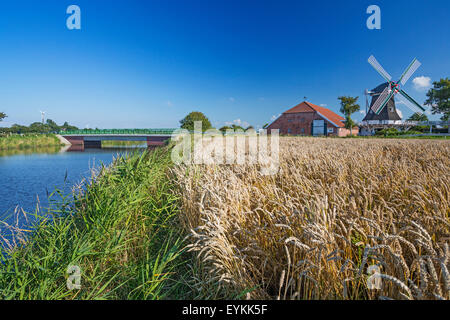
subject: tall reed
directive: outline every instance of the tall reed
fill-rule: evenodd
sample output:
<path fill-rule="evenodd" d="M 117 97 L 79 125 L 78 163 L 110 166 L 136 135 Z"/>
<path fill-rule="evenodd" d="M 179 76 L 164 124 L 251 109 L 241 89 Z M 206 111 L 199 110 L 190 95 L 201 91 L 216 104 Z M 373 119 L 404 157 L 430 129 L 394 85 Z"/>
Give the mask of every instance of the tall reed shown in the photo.
<path fill-rule="evenodd" d="M 48 212 L 37 213 L 33 229 L 21 230 L 14 226 L 7 226 L 2 230 L 10 230 L 14 235 L 9 237 L 3 232 L 3 264 L 0 264 L 0 299 L 163 299 L 179 293 L 179 286 L 175 280 L 178 265 L 183 262 L 180 258 L 182 244 L 176 224 L 177 218 L 177 198 L 170 191 L 174 184 L 166 177 L 170 160 L 166 149 L 152 151 L 116 159 L 111 167 L 103 167 L 99 173 L 93 176 L 93 181 L 75 191 L 75 198 L 65 203 L 60 203 Z M 69 290 L 66 284 L 69 275 L 66 271 L 70 264 L 81 268 L 81 290 Z"/>

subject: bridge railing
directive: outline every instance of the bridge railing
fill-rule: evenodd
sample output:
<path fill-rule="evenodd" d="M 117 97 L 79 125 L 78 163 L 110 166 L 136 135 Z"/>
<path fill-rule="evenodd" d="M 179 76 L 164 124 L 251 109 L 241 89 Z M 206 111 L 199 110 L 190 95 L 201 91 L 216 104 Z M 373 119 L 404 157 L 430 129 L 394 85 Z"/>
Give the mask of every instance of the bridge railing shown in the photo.
<path fill-rule="evenodd" d="M 74 130 L 60 131 L 59 134 L 64 135 L 104 135 L 119 134 L 136 135 L 145 134 L 143 135 L 154 134 L 171 134 L 178 129 L 168 128 L 162 128 L 160 129 L 88 129 Z"/>

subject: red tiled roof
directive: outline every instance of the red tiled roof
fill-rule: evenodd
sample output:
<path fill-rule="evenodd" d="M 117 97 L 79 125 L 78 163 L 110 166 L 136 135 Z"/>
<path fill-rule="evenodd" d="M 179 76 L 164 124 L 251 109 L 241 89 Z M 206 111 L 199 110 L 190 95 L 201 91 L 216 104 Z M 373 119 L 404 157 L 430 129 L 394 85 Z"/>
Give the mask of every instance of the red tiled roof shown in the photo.
<path fill-rule="evenodd" d="M 290 109 L 283 113 L 294 113 L 311 112 L 316 111 L 321 116 L 338 127 L 344 127 L 344 122 L 343 122 L 345 119 L 332 111 L 326 108 L 318 106 L 309 102 L 305 101 Z"/>
<path fill-rule="evenodd" d="M 314 109 L 305 102 L 307 101 L 305 101 L 286 111 L 283 113 L 293 113 L 310 112 L 314 112 Z"/>

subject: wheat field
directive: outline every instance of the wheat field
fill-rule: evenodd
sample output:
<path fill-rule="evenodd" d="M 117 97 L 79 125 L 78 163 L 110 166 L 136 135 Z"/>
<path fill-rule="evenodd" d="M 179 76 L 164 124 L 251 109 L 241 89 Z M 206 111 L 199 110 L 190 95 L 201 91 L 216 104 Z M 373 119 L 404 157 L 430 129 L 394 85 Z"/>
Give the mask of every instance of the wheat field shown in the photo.
<path fill-rule="evenodd" d="M 192 285 L 199 297 L 215 299 L 235 297 L 246 299 L 450 299 L 449 251 L 450 231 L 449 211 L 450 189 L 450 142 L 436 140 L 333 139 L 284 137 L 280 141 L 280 169 L 276 175 L 261 175 L 258 165 L 178 165 L 172 171 L 178 181 L 177 192 L 181 199 L 181 223 L 188 233 L 189 251 L 194 255 Z M 377 277 L 369 277 L 374 267 L 379 269 Z M 375 288 L 369 289 L 369 284 L 379 280 Z"/>

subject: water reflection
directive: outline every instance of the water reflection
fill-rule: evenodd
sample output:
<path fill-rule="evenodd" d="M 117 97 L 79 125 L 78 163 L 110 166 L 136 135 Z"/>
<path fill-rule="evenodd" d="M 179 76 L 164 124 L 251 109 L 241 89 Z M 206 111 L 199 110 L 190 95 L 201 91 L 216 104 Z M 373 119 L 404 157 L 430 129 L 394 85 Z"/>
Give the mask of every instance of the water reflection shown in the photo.
<path fill-rule="evenodd" d="M 112 145 L 102 146 L 102 148 L 83 148 L 83 146 L 77 145 L 54 146 L 50 147 L 25 148 L 23 149 L 14 149 L 0 150 L 0 157 L 19 155 L 46 154 L 52 154 L 68 152 L 72 152 L 105 153 L 117 152 L 121 153 L 125 151 L 128 152 L 133 152 L 147 148 L 147 144 L 134 144 L 132 145 Z"/>
<path fill-rule="evenodd" d="M 64 152 L 70 147 L 68 146 L 62 147 L 58 146 L 54 146 L 52 147 L 44 147 L 34 148 L 14 149 L 0 150 L 0 157 L 18 155 L 28 155 L 37 153 L 41 153 L 52 154 L 60 152 Z"/>
<path fill-rule="evenodd" d="M 0 220 L 5 213 L 9 217 L 14 211 L 23 209 L 27 212 L 35 212 L 37 208 L 45 208 L 49 206 L 48 196 L 56 189 L 61 190 L 64 195 L 71 194 L 73 186 L 77 185 L 81 182 L 90 179 L 93 171 L 98 171 L 101 165 L 107 166 L 112 162 L 113 158 L 135 152 L 142 152 L 146 148 L 135 148 L 128 146 L 99 149 L 89 149 L 79 150 L 69 147 L 59 147 L 16 150 L 6 150 L 0 151 Z"/>
<path fill-rule="evenodd" d="M 83 182 L 91 179 L 93 172 L 98 172 L 101 165 L 108 166 L 116 157 L 145 150 L 146 145 L 127 145 L 125 146 L 113 146 L 101 149 L 82 149 L 70 146 L 5 150 L 0 150 L 0 251 L 3 246 L 9 248 L 15 245 L 15 241 L 21 242 L 20 234 L 27 234 L 35 221 L 33 214 L 48 216 L 48 207 L 58 207 L 62 198 L 71 201 L 73 188 Z M 57 190 L 61 193 L 51 196 Z"/>

